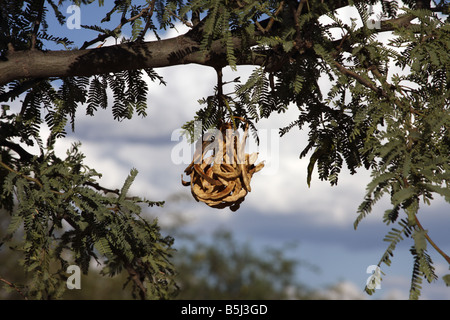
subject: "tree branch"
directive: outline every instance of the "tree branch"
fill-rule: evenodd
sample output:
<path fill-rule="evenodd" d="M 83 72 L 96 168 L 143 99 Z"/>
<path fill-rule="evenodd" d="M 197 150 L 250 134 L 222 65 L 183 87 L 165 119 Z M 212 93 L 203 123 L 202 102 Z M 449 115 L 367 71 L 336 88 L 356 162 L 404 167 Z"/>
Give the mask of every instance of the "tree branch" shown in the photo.
<path fill-rule="evenodd" d="M 120 31 L 125 24 L 133 22 L 135 20 L 140 18 L 145 15 L 146 16 L 147 16 L 150 20 L 153 14 L 155 4 L 155 0 L 153 0 L 149 5 L 149 6 L 144 8 L 136 15 L 128 19 L 122 20 L 119 24 L 112 32 L 116 32 Z M 83 50 L 95 43 L 103 41 L 109 37 L 111 36 L 108 34 L 100 34 L 94 39 L 85 42 L 79 50 Z"/>
<path fill-rule="evenodd" d="M 275 21 L 275 17 L 279 15 L 283 8 L 285 3 L 285 1 L 281 1 L 276 11 L 275 11 L 273 16 L 269 18 L 268 22 L 267 21 L 267 19 L 263 21 L 265 22 L 267 22 L 267 27 L 263 27 L 260 22 L 256 21 L 255 22 L 256 27 L 257 25 L 258 30 L 264 34 L 268 32 L 272 27 Z"/>
<path fill-rule="evenodd" d="M 0 61 L 0 87 L 14 80 L 26 78 L 30 79 L 55 77 L 88 76 L 126 70 L 163 67 L 187 64 L 191 63 L 215 67 L 226 65 L 226 49 L 221 40 L 213 41 L 210 52 L 200 52 L 200 44 L 194 33 L 199 31 L 194 27 L 191 31 L 178 37 L 150 42 L 128 43 L 105 47 L 89 49 L 85 49 L 95 42 L 105 40 L 108 36 L 103 34 L 92 40 L 83 44 L 82 49 L 69 51 L 52 51 L 44 52 L 36 50 L 20 51 L 9 50 L 6 55 L 6 61 Z M 250 51 L 250 54 L 238 56 L 237 65 L 263 65 L 265 58 Z M 121 28 L 125 24 L 146 14 L 152 14 L 154 1 L 137 15 L 121 22 L 116 30 Z M 256 40 L 249 43 L 247 48 L 241 48 L 241 39 L 237 38 L 233 40 L 235 49 L 249 52 L 248 48 L 257 44 Z M 330 1 L 329 8 L 336 9 L 348 5 L 348 1 Z M 275 21 L 269 19 L 264 31 L 269 31 Z M 284 7 L 280 6 L 275 15 Z"/>
<path fill-rule="evenodd" d="M 393 31 L 397 28 L 402 27 L 406 27 L 410 25 L 411 25 L 411 21 L 416 17 L 414 16 L 409 14 L 405 14 L 403 15 L 402 15 L 397 18 L 381 21 L 379 32 Z"/>
<path fill-rule="evenodd" d="M 379 94 L 380 95 L 387 97 L 387 95 L 384 91 L 373 84 L 372 82 L 358 74 L 348 69 L 347 69 L 336 61 L 334 61 L 334 63 L 338 70 L 345 75 L 349 76 L 353 78 L 363 85 Z"/>
<path fill-rule="evenodd" d="M 133 266 L 129 263 L 125 263 L 124 261 L 125 268 L 129 274 L 130 277 L 138 288 L 139 288 L 139 295 L 141 300 L 145 300 L 146 298 L 147 289 L 145 287 L 141 279 L 141 274 L 133 268 Z"/>
<path fill-rule="evenodd" d="M 156 0 L 152 0 L 151 4 L 150 5 L 150 9 L 146 16 L 146 24 L 144 28 L 141 32 L 140 36 L 138 37 L 137 41 L 142 41 L 147 31 L 150 27 L 155 5 Z"/>
<path fill-rule="evenodd" d="M 432 240 L 429 236 L 427 232 L 425 232 L 425 237 L 427 240 L 433 247 L 447 262 L 450 266 L 450 257 L 437 246 Z M 417 215 L 414 215 L 417 226 L 423 231 L 424 231 L 424 229 L 419 221 L 417 217 Z"/>
<path fill-rule="evenodd" d="M 338 70 L 342 73 L 353 78 L 363 85 L 379 94 L 380 96 L 389 97 L 385 90 L 379 88 L 373 83 L 367 79 L 356 73 L 346 68 L 335 60 L 334 63 Z M 383 32 L 392 31 L 400 27 L 406 27 L 411 25 L 411 21 L 415 18 L 414 16 L 409 14 L 405 14 L 397 18 L 392 19 L 381 22 L 381 28 L 375 32 Z M 337 52 L 333 55 L 336 59 L 337 54 L 342 51 L 345 43 L 346 48 L 351 48 L 352 42 L 347 33 L 340 39 L 334 41 Z M 389 84 L 385 82 L 380 73 L 378 69 L 374 66 L 368 66 L 368 70 L 372 72 L 376 78 L 380 81 L 385 89 L 389 87 Z"/>
<path fill-rule="evenodd" d="M 17 97 L 24 92 L 30 89 L 44 79 L 38 78 L 33 78 L 35 79 L 26 80 L 23 82 L 17 87 L 11 90 L 0 95 L 0 102 L 7 102 L 10 98 L 12 102 L 15 97 Z"/>
<path fill-rule="evenodd" d="M 222 67 L 227 64 L 226 53 L 226 47 L 220 39 L 213 42 L 209 51 L 205 52 L 200 50 L 199 34 L 203 32 L 196 27 L 185 34 L 174 38 L 147 42 L 133 42 L 98 48 L 66 51 L 52 51 L 44 52 L 36 50 L 20 51 L 8 50 L 5 61 L 0 61 L 0 87 L 14 80 L 27 78 L 31 80 L 38 78 L 82 76 L 89 76 L 127 70 L 173 66 L 193 63 L 213 67 Z M 251 41 L 246 48 L 242 47 L 241 39 L 237 37 L 232 40 L 236 51 L 246 53 L 237 57 L 237 65 L 264 65 L 265 57 L 250 50 L 251 47 L 257 44 L 256 40 Z M 391 31 L 400 26 L 407 26 L 414 17 L 406 15 L 397 18 L 381 22 L 381 28 L 375 32 Z M 270 30 L 275 21 L 267 19 L 259 22 L 259 32 L 266 33 Z M 330 7 L 338 8 L 348 5 L 348 1 L 330 1 Z M 129 22 L 145 14 L 151 14 L 152 5 L 144 9 L 138 15 L 126 20 Z M 86 47 L 94 41 L 104 40 L 107 36 L 101 35 L 95 39 L 85 44 L 81 48 Z M 275 15 L 282 9 L 281 4 Z M 347 71 L 338 66 L 342 70 L 350 75 Z M 9 98 L 8 94 L 1 99 Z M 123 23 L 117 27 L 122 27 Z"/>
<path fill-rule="evenodd" d="M 43 11 L 44 13 L 45 5 L 44 7 L 45 2 L 46 1 L 42 0 L 41 1 L 39 4 L 39 9 L 38 14 L 34 23 L 33 31 L 31 37 L 31 50 L 35 50 L 36 48 L 37 35 L 42 21 Z"/>
<path fill-rule="evenodd" d="M 14 284 L 0 277 L 0 282 L 2 282 L 4 283 L 13 289 L 17 292 L 26 300 L 28 300 L 28 299 L 24 293 Z"/>
<path fill-rule="evenodd" d="M 35 183 L 36 184 L 42 189 L 43 187 L 42 183 L 37 179 L 30 177 L 26 175 L 22 174 L 19 172 L 15 170 L 6 164 L 4 162 L 0 161 L 0 166 L 4 167 L 6 169 L 11 172 L 24 178 L 27 180 L 28 180 Z"/>
<path fill-rule="evenodd" d="M 4 167 L 6 169 L 11 172 L 24 178 L 29 181 L 33 182 L 37 185 L 42 189 L 44 188 L 43 184 L 36 178 L 30 177 L 15 170 L 0 160 L 0 166 Z M 54 190 L 50 190 L 50 192 L 59 195 L 65 195 L 63 194 L 65 193 Z"/>
<path fill-rule="evenodd" d="M 19 145 L 9 141 L 5 140 L 0 140 L 0 146 L 6 147 L 16 152 L 20 157 L 22 161 L 30 161 L 33 157 L 33 155 L 28 152 Z"/>
<path fill-rule="evenodd" d="M 90 186 L 94 188 L 98 191 L 102 191 L 104 194 L 111 193 L 118 195 L 120 195 L 120 190 L 118 189 L 111 189 L 100 186 L 98 183 L 90 182 L 92 181 L 88 181 L 84 183 L 85 185 Z"/>
<path fill-rule="evenodd" d="M 21 51 L 7 52 L 6 61 L 0 63 L 0 87 L 14 80 L 26 78 L 39 78 L 79 76 L 91 76 L 97 74 L 103 74 L 128 70 L 163 67 L 193 63 L 208 66 L 213 66 L 226 62 L 226 49 L 221 40 L 213 41 L 210 52 L 201 52 L 199 43 L 190 37 L 190 32 L 174 38 L 149 42 L 127 43 L 98 48 L 68 51 Z M 236 63 L 240 65 L 247 64 L 258 65 L 264 62 L 263 58 L 255 54 L 239 56 Z M 238 37 L 234 41 L 235 48 L 241 48 L 241 41 Z"/>

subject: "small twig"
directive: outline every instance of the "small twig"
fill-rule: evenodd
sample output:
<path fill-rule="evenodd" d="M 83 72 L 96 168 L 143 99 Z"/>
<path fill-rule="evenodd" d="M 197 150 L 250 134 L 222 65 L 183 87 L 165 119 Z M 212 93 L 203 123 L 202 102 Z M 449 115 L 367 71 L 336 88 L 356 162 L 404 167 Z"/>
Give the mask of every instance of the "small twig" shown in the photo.
<path fill-rule="evenodd" d="M 96 37 L 98 38 L 93 39 L 90 41 L 88 41 L 84 42 L 84 43 L 80 49 L 81 50 L 83 50 L 95 43 L 105 41 L 105 39 L 109 37 L 111 35 L 105 34 L 101 34 Z"/>
<path fill-rule="evenodd" d="M 265 28 L 263 28 L 261 24 L 257 21 L 256 20 L 255 24 L 259 30 L 263 33 L 267 32 L 266 31 Z"/>
<path fill-rule="evenodd" d="M 308 0 L 301 0 L 298 6 L 296 14 L 298 15 L 296 16 L 300 15 L 303 9 L 303 7 L 306 1 L 308 8 L 309 11 L 309 5 Z"/>
<path fill-rule="evenodd" d="M 33 157 L 33 155 L 29 153 L 19 145 L 9 141 L 5 140 L 0 140 L 0 147 L 6 147 L 14 151 L 20 156 L 21 160 L 26 161 L 30 161 Z"/>
<path fill-rule="evenodd" d="M 223 119 L 224 117 L 224 104 L 225 98 L 223 94 L 223 75 L 222 68 L 220 67 L 215 68 L 217 75 L 217 93 L 219 109 L 220 114 L 220 118 Z"/>
<path fill-rule="evenodd" d="M 35 50 L 36 49 L 37 35 L 38 32 L 42 21 L 43 12 L 45 7 L 44 8 L 45 1 L 43 0 L 41 0 L 40 7 L 40 9 L 37 16 L 35 22 L 34 20 L 34 25 L 33 32 L 31 36 L 31 50 Z"/>
<path fill-rule="evenodd" d="M 450 257 L 441 250 L 434 242 L 429 236 L 427 232 L 423 232 L 425 233 L 425 237 L 427 240 L 433 247 L 447 262 L 450 266 Z M 415 221 L 417 226 L 423 231 L 425 231 L 425 230 L 421 224 L 416 214 L 414 214 Z M 403 176 L 403 181 L 405 188 L 409 188 L 409 184 L 406 178 L 404 177 Z"/>
<path fill-rule="evenodd" d="M 26 296 L 17 286 L 10 282 L 0 277 L 0 281 L 4 283 L 15 290 L 18 293 L 26 300 L 28 300 L 28 298 Z"/>
<path fill-rule="evenodd" d="M 348 69 L 347 69 L 336 61 L 334 61 L 334 63 L 338 70 L 342 73 L 353 78 L 363 85 L 371 89 L 377 93 L 383 95 L 381 96 L 387 97 L 387 94 L 381 89 L 377 87 L 372 83 L 358 74 Z"/>
<path fill-rule="evenodd" d="M 450 266 L 450 257 L 441 250 L 432 240 L 429 236 L 427 232 L 425 232 L 425 237 L 427 240 L 433 247 L 447 262 Z M 415 217 L 415 221 L 418 227 L 423 231 L 425 231 L 418 219 L 416 214 Z"/>
<path fill-rule="evenodd" d="M 156 1 L 152 1 L 152 2 L 149 6 L 144 8 L 136 15 L 128 19 L 122 19 L 118 26 L 112 32 L 116 32 L 122 29 L 123 26 L 128 23 L 132 22 L 137 19 L 138 19 L 144 15 L 152 15 L 155 2 Z M 96 42 L 103 41 L 111 35 L 106 34 L 102 34 L 97 36 L 98 37 L 90 41 L 84 43 L 80 49 L 81 50 L 85 49 Z"/>
<path fill-rule="evenodd" d="M 121 29 L 125 24 L 132 22 L 137 19 L 138 19 L 144 15 L 145 14 L 147 14 L 150 9 L 151 5 L 149 5 L 149 6 L 143 9 L 136 15 L 126 20 L 125 19 L 121 20 L 121 22 L 115 29 L 115 31 L 117 31 Z"/>
<path fill-rule="evenodd" d="M 104 194 L 111 193 L 116 194 L 114 195 L 120 196 L 120 190 L 118 189 L 111 189 L 104 187 L 103 187 L 97 183 L 91 181 L 87 181 L 83 183 L 85 184 L 84 185 L 93 187 L 94 188 L 98 191 L 102 191 Z M 146 203 L 146 201 L 136 196 L 127 196 L 124 198 L 125 200 L 134 201 L 140 203 Z M 112 210 L 116 210 L 113 208 L 108 208 L 108 209 Z"/>
<path fill-rule="evenodd" d="M 280 13 L 284 6 L 285 1 L 281 1 L 278 8 L 277 9 L 274 14 L 275 18 Z M 266 26 L 266 31 L 269 31 L 273 24 L 275 20 L 272 16 L 269 21 L 267 28 Z"/>
<path fill-rule="evenodd" d="M 110 189 L 103 187 L 96 183 L 89 181 L 88 181 L 83 184 L 96 188 L 95 189 L 99 191 L 103 191 L 106 195 L 108 193 L 113 193 L 117 195 L 121 194 L 119 189 Z"/>
<path fill-rule="evenodd" d="M 270 19 L 266 27 L 264 29 L 262 26 L 257 20 L 255 23 L 255 24 L 259 30 L 263 33 L 267 33 L 272 27 L 275 21 L 275 17 L 280 13 L 283 8 L 284 4 L 284 1 L 281 1 L 277 9 L 274 13 L 274 14 Z"/>
<path fill-rule="evenodd" d="M 179 16 L 175 13 L 168 9 L 166 9 L 169 13 L 169 14 L 178 19 L 184 24 L 188 27 L 191 28 L 193 28 L 193 24 L 190 22 Z"/>
<path fill-rule="evenodd" d="M 343 37 L 337 48 L 337 51 L 338 53 L 342 51 L 343 46 L 345 42 L 349 36 L 349 35 L 348 31 Z"/>
<path fill-rule="evenodd" d="M 10 167 L 6 164 L 1 161 L 0 160 L 0 165 L 2 166 L 9 171 L 14 173 L 24 178 L 37 184 L 41 189 L 45 187 L 43 185 L 38 179 L 30 177 L 19 172 Z M 49 192 L 60 195 L 64 195 L 64 193 L 58 191 L 52 190 Z"/>
<path fill-rule="evenodd" d="M 300 24 L 298 15 L 299 9 L 301 13 L 301 11 L 303 6 L 303 0 L 301 0 L 297 9 L 296 9 L 292 3 L 290 3 L 290 6 L 294 20 L 294 26 L 298 35 L 301 31 L 300 28 Z"/>
<path fill-rule="evenodd" d="M 1 161 L 0 160 L 0 165 L 2 166 L 9 171 L 14 173 L 20 176 L 21 176 L 27 180 L 31 181 L 35 183 L 41 188 L 43 188 L 43 187 L 42 183 L 38 180 L 34 178 L 27 176 L 13 169 L 6 164 Z"/>
<path fill-rule="evenodd" d="M 156 0 L 152 0 L 152 1 L 149 6 L 150 6 L 150 8 L 147 14 L 147 19 L 146 24 L 144 28 L 141 32 L 140 36 L 136 39 L 138 42 L 142 40 L 147 31 L 150 27 L 154 9 L 155 4 Z"/>

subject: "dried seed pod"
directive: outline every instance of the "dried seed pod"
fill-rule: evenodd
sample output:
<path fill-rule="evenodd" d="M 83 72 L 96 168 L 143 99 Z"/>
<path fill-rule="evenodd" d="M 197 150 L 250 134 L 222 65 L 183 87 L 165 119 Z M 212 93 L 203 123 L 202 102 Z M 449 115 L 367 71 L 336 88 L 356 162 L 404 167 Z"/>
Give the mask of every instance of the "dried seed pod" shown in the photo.
<path fill-rule="evenodd" d="M 245 145 L 248 134 L 248 124 L 246 127 L 241 142 L 236 134 L 231 134 L 231 123 L 226 123 L 220 129 L 222 135 L 213 141 L 211 140 L 204 141 L 200 140 L 196 143 L 196 148 L 193 160 L 189 166 L 184 170 L 185 174 L 190 176 L 191 180 L 188 182 L 183 180 L 183 174 L 181 181 L 184 186 L 190 186 L 193 197 L 198 201 L 204 202 L 209 206 L 215 208 L 222 208 L 229 207 L 232 211 L 236 211 L 244 200 L 247 193 L 251 191 L 250 182 L 253 174 L 259 171 L 264 167 L 264 163 L 255 164 L 257 159 L 258 153 L 245 154 Z M 208 157 L 205 155 L 212 150 L 214 154 Z"/>

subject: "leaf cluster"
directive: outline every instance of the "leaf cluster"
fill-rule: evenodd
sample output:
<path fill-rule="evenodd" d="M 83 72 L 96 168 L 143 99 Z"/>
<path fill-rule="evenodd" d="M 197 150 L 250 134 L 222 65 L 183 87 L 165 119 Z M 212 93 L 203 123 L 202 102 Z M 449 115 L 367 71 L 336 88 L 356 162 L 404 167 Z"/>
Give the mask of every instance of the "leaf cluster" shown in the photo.
<path fill-rule="evenodd" d="M 79 144 L 74 144 L 63 161 L 56 157 L 53 151 L 48 152 L 40 159 L 35 158 L 32 165 L 14 169 L 6 165 L 2 154 L 0 172 L 2 176 L 1 199 L 14 197 L 16 204 L 14 208 L 1 207 L 10 210 L 10 221 L 1 241 L 8 243 L 11 249 L 20 253 L 22 257 L 21 264 L 29 278 L 24 291 L 27 297 L 37 299 L 52 299 L 61 297 L 65 290 L 66 270 L 68 265 L 75 264 L 86 274 L 93 260 L 101 267 L 104 275 L 112 276 L 126 270 L 134 293 L 141 298 L 166 299 L 172 296 L 176 291 L 173 266 L 169 260 L 172 250 L 173 238 L 162 236 L 156 220 L 149 222 L 142 216 L 140 203 L 160 207 L 163 203 L 128 196 L 128 191 L 137 173 L 135 169 L 131 171 L 121 190 L 110 190 L 102 188 L 95 181 L 100 175 L 82 163 L 84 157 L 79 151 Z M 20 233 L 21 239 L 13 236 Z"/>
<path fill-rule="evenodd" d="M 367 186 L 365 199 L 358 209 L 359 215 L 355 222 L 355 229 L 363 217 L 371 212 L 374 204 L 386 194 L 390 197 L 392 208 L 384 213 L 384 221 L 388 224 L 396 222 L 401 209 L 407 214 L 407 228 L 404 222 L 398 224 L 405 230 L 413 231 L 414 244 L 410 250 L 414 258 L 414 263 L 410 293 L 410 299 L 419 298 L 422 278 L 426 278 L 429 283 L 437 278 L 434 272 L 431 259 L 426 251 L 426 232 L 419 223 L 417 215 L 419 211 L 421 201 L 429 205 L 436 195 L 450 202 L 448 169 L 450 164 L 449 136 L 449 62 L 447 52 L 450 41 L 448 28 L 436 16 L 425 10 L 408 10 L 409 13 L 417 17 L 421 23 L 409 28 L 399 28 L 390 44 L 401 51 L 391 54 L 400 68 L 409 72 L 392 75 L 390 86 L 391 91 L 388 97 L 370 101 L 358 111 L 373 115 L 371 118 L 377 120 L 377 128 L 372 127 L 364 137 L 363 149 L 366 154 L 370 151 L 369 158 L 372 170 L 372 180 Z M 398 230 L 394 229 L 395 235 L 390 234 L 387 240 L 391 242 L 387 252 L 392 256 L 392 250 L 397 242 L 402 239 Z M 361 115 L 356 118 L 360 124 L 369 120 Z M 382 261 L 388 264 L 390 260 L 383 257 Z M 358 124 L 358 132 L 362 131 Z"/>
<path fill-rule="evenodd" d="M 67 48 L 75 43 L 66 37 L 62 37 L 49 33 L 48 15 L 53 14 L 61 25 L 65 22 L 65 17 L 56 3 L 52 0 L 43 1 L 41 0 L 22 0 L 16 1 L 2 0 L 0 12 L 0 57 L 5 57 L 9 44 L 16 50 L 21 50 L 34 49 L 43 50 L 46 43 L 51 42 L 58 45 L 62 45 Z M 87 1 L 77 1 L 85 3 Z M 48 1 L 48 6 L 44 3 Z"/>

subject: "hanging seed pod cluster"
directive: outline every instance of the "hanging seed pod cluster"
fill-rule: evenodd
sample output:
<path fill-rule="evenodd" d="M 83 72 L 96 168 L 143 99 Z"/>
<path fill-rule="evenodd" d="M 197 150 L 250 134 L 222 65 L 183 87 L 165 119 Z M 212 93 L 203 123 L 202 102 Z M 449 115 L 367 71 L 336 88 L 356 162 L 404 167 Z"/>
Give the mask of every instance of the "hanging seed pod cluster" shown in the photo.
<path fill-rule="evenodd" d="M 236 211 L 244 200 L 246 195 L 251 191 L 250 182 L 253 174 L 259 171 L 264 167 L 264 163 L 256 164 L 258 153 L 246 154 L 244 150 L 248 133 L 248 125 L 246 125 L 242 139 L 239 139 L 238 133 L 232 130 L 230 123 L 226 123 L 213 133 L 200 139 L 197 143 L 193 161 L 185 170 L 185 174 L 190 176 L 190 181 L 184 181 L 182 176 L 182 184 L 185 186 L 190 186 L 193 197 L 198 201 L 204 202 L 209 206 L 215 208 L 224 208 L 229 207 L 232 211 Z"/>

